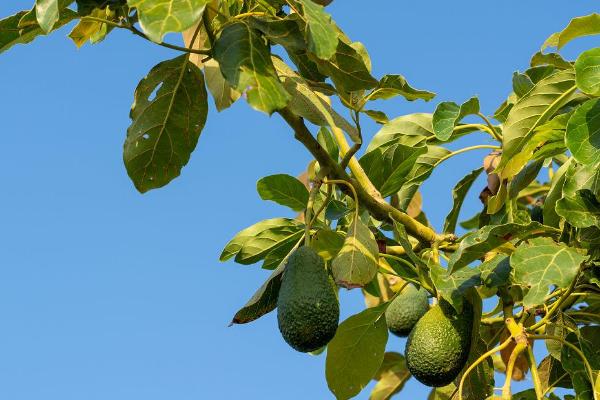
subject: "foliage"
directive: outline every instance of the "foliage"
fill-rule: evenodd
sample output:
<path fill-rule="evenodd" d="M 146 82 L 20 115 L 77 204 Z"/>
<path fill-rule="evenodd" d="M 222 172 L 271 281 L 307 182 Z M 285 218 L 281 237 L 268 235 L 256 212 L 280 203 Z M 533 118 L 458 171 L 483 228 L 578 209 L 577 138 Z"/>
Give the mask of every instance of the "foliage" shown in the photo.
<path fill-rule="evenodd" d="M 324 7 L 330 0 L 37 0 L 31 8 L 0 20 L 0 53 L 76 22 L 68 36 L 78 46 L 103 41 L 117 28 L 174 51 L 174 58 L 157 63 L 140 82 L 135 92 L 123 153 L 124 165 L 140 193 L 161 187 L 178 177 L 190 160 L 208 116 L 209 92 L 219 112 L 243 98 L 256 110 L 283 118 L 298 141 L 315 157 L 302 180 L 283 173 L 265 177 L 257 182 L 258 195 L 300 214 L 295 218 L 277 218 L 261 221 L 239 232 L 225 247 L 220 258 L 248 265 L 259 262 L 273 273 L 233 318 L 232 325 L 251 322 L 276 309 L 289 258 L 302 244 L 312 247 L 325 281 L 364 292 L 369 308 L 341 323 L 328 345 L 325 376 L 332 393 L 340 400 L 355 396 L 373 379 L 377 381 L 370 398 L 385 400 L 399 393 L 412 374 L 402 354 L 386 350 L 388 335 L 385 310 L 408 282 L 426 290 L 436 303 L 445 302 L 458 313 L 468 304 L 498 304 L 487 312 L 476 311 L 465 365 L 451 384 L 432 390 L 429 399 L 481 399 L 493 393 L 493 370 L 506 374 L 501 398 L 558 399 L 557 386 L 571 391 L 564 398 L 599 399 L 600 393 L 598 342 L 600 290 L 600 48 L 588 49 L 571 62 L 554 52 L 581 36 L 600 34 L 600 14 L 576 17 L 561 31 L 551 35 L 525 71 L 513 74 L 513 88 L 492 116 L 484 114 L 476 96 L 462 103 L 440 102 L 433 112 L 389 117 L 377 108 L 379 102 L 399 97 L 409 101 L 431 101 L 435 93 L 414 87 L 400 74 L 373 77 L 369 54 L 362 44 L 348 38 Z M 456 183 L 442 233 L 433 229 L 421 207 L 420 185 L 449 158 L 473 149 L 489 149 L 491 154 Z M 485 171 L 487 180 L 480 194 L 481 212 L 460 223 L 462 204 Z M 451 151 L 448 143 L 473 132 L 485 132 L 491 142 Z M 364 143 L 361 121 L 365 116 L 382 125 L 369 143 Z M 529 372 L 534 388 L 512 395 L 511 382 Z M 538 363 L 531 349 L 536 341 L 546 341 L 548 355 Z M 310 280 L 302 281 L 297 275 L 288 294 L 311 288 Z M 162 41 L 169 32 L 183 33 L 185 46 Z M 302 321 L 293 321 L 294 329 L 306 329 Z"/>

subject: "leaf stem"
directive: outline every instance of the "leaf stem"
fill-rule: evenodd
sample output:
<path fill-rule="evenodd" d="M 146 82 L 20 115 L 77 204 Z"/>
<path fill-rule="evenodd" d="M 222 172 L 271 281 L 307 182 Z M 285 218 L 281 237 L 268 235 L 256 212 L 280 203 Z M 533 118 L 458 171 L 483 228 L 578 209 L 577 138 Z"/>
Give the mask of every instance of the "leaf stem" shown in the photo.
<path fill-rule="evenodd" d="M 511 354 L 507 365 L 506 372 L 506 377 L 504 385 L 502 388 L 502 400 L 511 400 L 512 396 L 511 390 L 512 376 L 515 364 L 518 357 L 527 347 L 527 343 L 517 343 L 514 348 Z"/>
<path fill-rule="evenodd" d="M 358 220 L 359 216 L 359 201 L 358 196 L 356 190 L 353 185 L 349 182 L 344 180 L 336 179 L 332 179 L 334 180 L 325 180 L 323 183 L 327 185 L 337 184 L 338 185 L 344 185 L 350 189 L 352 193 L 355 204 L 355 209 L 354 214 L 355 221 Z"/>
<path fill-rule="evenodd" d="M 534 384 L 534 389 L 536 394 L 537 400 L 542 400 L 544 395 L 544 391 L 542 386 L 537 367 L 537 363 L 531 346 L 527 346 L 527 356 L 529 363 L 531 374 L 532 379 Z"/>
<path fill-rule="evenodd" d="M 499 142 L 502 143 L 502 138 L 495 129 L 493 125 L 492 125 L 490 121 L 483 113 L 480 112 L 476 114 L 483 119 L 488 128 L 487 132 Z"/>
<path fill-rule="evenodd" d="M 441 158 L 435 163 L 434 168 L 436 167 L 444 161 L 456 155 L 470 151 L 474 150 L 483 149 L 488 149 L 499 150 L 500 148 L 499 146 L 493 145 L 473 145 L 475 146 L 471 146 L 460 149 L 452 152 Z"/>
<path fill-rule="evenodd" d="M 552 316 L 559 308 L 568 298 L 575 288 L 579 275 L 579 273 L 576 275 L 566 291 L 564 291 L 560 297 L 554 302 L 552 306 L 549 310 L 540 321 L 527 328 L 528 331 L 533 332 L 537 329 L 544 325 L 549 321 Z"/>

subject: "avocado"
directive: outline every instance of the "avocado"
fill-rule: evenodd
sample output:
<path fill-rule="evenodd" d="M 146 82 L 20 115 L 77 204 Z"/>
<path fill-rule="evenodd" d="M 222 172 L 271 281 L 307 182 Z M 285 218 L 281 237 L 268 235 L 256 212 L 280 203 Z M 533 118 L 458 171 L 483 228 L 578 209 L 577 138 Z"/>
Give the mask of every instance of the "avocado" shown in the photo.
<path fill-rule="evenodd" d="M 469 355 L 474 314 L 472 305 L 468 301 L 464 300 L 462 313 L 458 314 L 450 304 L 442 299 L 438 304 L 434 306 L 416 323 L 407 340 L 405 354 L 408 369 L 415 378 L 425 385 L 436 387 L 444 386 L 452 382 L 458 375 L 466 364 Z"/>
<path fill-rule="evenodd" d="M 543 208 L 539 205 L 534 205 L 530 210 L 530 216 L 532 221 L 537 221 L 535 222 L 543 223 Z"/>
<path fill-rule="evenodd" d="M 401 337 L 406 337 L 420 318 L 428 311 L 429 307 L 427 291 L 422 288 L 418 289 L 410 283 L 396 296 L 388 307 L 385 313 L 388 329 L 394 334 Z"/>
<path fill-rule="evenodd" d="M 277 303 L 277 313 L 279 329 L 285 341 L 293 348 L 301 352 L 309 352 L 314 351 L 326 345 L 335 335 L 339 321 L 339 305 L 333 281 L 325 268 L 324 261 L 312 248 L 304 246 L 297 249 L 289 258 L 286 264 Z"/>

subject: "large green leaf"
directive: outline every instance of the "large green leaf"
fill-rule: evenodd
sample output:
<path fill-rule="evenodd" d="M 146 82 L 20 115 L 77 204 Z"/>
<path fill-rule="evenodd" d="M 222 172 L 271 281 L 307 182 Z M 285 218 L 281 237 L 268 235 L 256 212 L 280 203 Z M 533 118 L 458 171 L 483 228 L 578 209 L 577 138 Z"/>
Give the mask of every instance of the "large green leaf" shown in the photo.
<path fill-rule="evenodd" d="M 334 110 L 329 103 L 326 98 L 318 94 L 309 86 L 308 82 L 293 71 L 287 64 L 277 57 L 273 57 L 273 63 L 278 74 L 283 81 L 284 87 L 291 96 L 289 107 L 293 112 L 314 124 L 319 126 L 338 127 L 348 134 L 354 142 L 360 142 L 361 139 L 355 126 L 351 124 Z"/>
<path fill-rule="evenodd" d="M 366 96 L 369 100 L 388 99 L 401 95 L 408 101 L 413 101 L 419 99 L 429 101 L 435 97 L 435 93 L 423 90 L 416 89 L 410 86 L 406 79 L 401 75 L 385 75 L 379 82 L 376 88 L 375 88 Z"/>
<path fill-rule="evenodd" d="M 321 59 L 328 60 L 335 54 L 338 43 L 338 30 L 330 15 L 325 11 L 323 6 L 317 4 L 311 0 L 300 0 L 296 2 L 301 4 L 303 9 L 303 14 L 307 24 L 306 31 L 308 45 L 311 52 Z"/>
<path fill-rule="evenodd" d="M 523 305 L 528 308 L 542 304 L 549 291 L 551 284 L 561 288 L 567 287 L 575 277 L 581 264 L 585 260 L 585 256 L 581 255 L 577 251 L 562 244 L 558 244 L 548 238 L 534 238 L 518 247 L 511 257 L 511 263 L 515 282 L 528 290 L 523 299 Z"/>
<path fill-rule="evenodd" d="M 564 313 L 559 311 L 546 326 L 546 334 L 550 336 L 555 336 L 565 338 L 568 334 L 570 332 L 578 328 L 573 319 Z M 563 345 L 561 342 L 554 340 L 546 340 L 545 343 L 547 350 L 551 357 L 559 361 L 561 360 L 561 353 Z"/>
<path fill-rule="evenodd" d="M 461 179 L 454 188 L 452 192 L 453 200 L 453 205 L 451 210 L 445 219 L 443 231 L 447 233 L 454 233 L 455 231 L 459 214 L 466 195 L 474 182 L 479 176 L 483 170 L 483 168 L 479 168 L 474 170 Z"/>
<path fill-rule="evenodd" d="M 124 147 L 123 157 L 127 171 L 135 186 L 142 193 L 165 185 L 178 176 L 183 166 L 187 164 L 196 145 L 207 117 L 208 107 L 203 75 L 200 70 L 183 55 L 155 66 L 144 79 L 140 81 L 134 95 L 134 101 L 130 114 L 132 123 L 128 129 Z"/>
<path fill-rule="evenodd" d="M 149 38 L 158 43 L 162 41 L 164 35 L 170 32 L 181 32 L 193 26 L 200 18 L 205 7 L 209 2 L 209 0 L 127 0 L 129 6 L 137 9 L 139 17 L 140 25 Z"/>
<path fill-rule="evenodd" d="M 597 165 L 589 164 L 583 165 L 572 162 L 566 167 L 565 180 L 561 188 L 563 197 L 570 197 L 575 196 L 578 191 L 586 188 L 596 195 L 600 195 L 600 171 Z"/>
<path fill-rule="evenodd" d="M 460 243 L 458 248 L 450 258 L 448 265 L 450 273 L 452 273 L 483 257 L 486 253 L 514 239 L 523 239 L 535 235 L 558 235 L 559 231 L 536 222 L 532 222 L 528 224 L 509 223 L 501 225 L 488 225 L 474 232 L 467 234 Z"/>
<path fill-rule="evenodd" d="M 385 316 L 385 311 L 389 303 L 385 303 L 376 307 L 366 309 L 341 323 L 335 336 L 328 346 L 326 364 L 326 375 L 328 386 L 338 400 L 350 399 L 359 393 L 370 381 L 376 374 L 383 362 L 385 349 L 388 337 L 388 331 Z"/>
<path fill-rule="evenodd" d="M 289 207 L 295 211 L 301 211 L 305 209 L 308 201 L 309 194 L 304 184 L 294 177 L 286 174 L 278 174 L 265 177 L 257 181 L 257 190 L 260 196 L 264 200 L 270 200 L 282 205 Z"/>
<path fill-rule="evenodd" d="M 383 197 L 386 197 L 397 192 L 408 179 L 408 175 L 419 157 L 427 151 L 427 146 L 421 146 L 413 147 L 397 143 L 384 149 L 377 149 L 367 153 L 359 160 L 362 167 L 371 181 L 380 192 Z"/>
<path fill-rule="evenodd" d="M 498 168 L 503 178 L 510 178 L 516 174 L 525 163 L 521 163 L 516 167 L 510 165 L 511 160 L 533 136 L 536 128 L 540 126 L 552 117 L 556 111 L 566 104 L 571 98 L 576 88 L 574 70 L 564 70 L 556 73 L 541 80 L 526 95 L 519 99 L 509 112 L 503 127 L 503 155 Z"/>
<path fill-rule="evenodd" d="M 472 97 L 460 106 L 453 102 L 443 102 L 438 105 L 433 115 L 432 123 L 434 132 L 437 138 L 442 141 L 447 141 L 451 136 L 457 124 L 466 116 L 479 113 L 480 109 L 479 101 L 477 97 Z"/>
<path fill-rule="evenodd" d="M 574 196 L 564 197 L 556 202 L 556 210 L 557 214 L 564 218 L 573 226 L 577 228 L 586 228 L 594 226 L 600 227 L 600 203 L 592 192 L 587 189 L 579 190 Z"/>
<path fill-rule="evenodd" d="M 35 7 L 36 15 L 38 23 L 41 28 L 45 33 L 49 33 L 52 29 L 54 25 L 59 19 L 59 0 L 36 0 Z"/>
<path fill-rule="evenodd" d="M 255 236 L 246 241 L 236 256 L 235 261 L 240 264 L 248 265 L 253 264 L 265 258 L 274 251 L 283 246 L 287 246 L 291 243 L 297 242 L 304 232 L 304 226 L 298 223 L 291 222 L 286 226 L 275 227 L 262 231 Z"/>
<path fill-rule="evenodd" d="M 399 143 L 412 146 L 425 142 L 429 138 L 434 136 L 432 124 L 432 114 L 418 113 L 405 115 L 394 119 L 385 124 L 375 135 L 369 144 L 366 151 L 367 153 L 378 148 L 384 149 L 394 144 Z"/>
<path fill-rule="evenodd" d="M 352 222 L 349 229 L 343 246 L 332 263 L 332 271 L 335 280 L 338 285 L 348 288 L 362 287 L 371 281 L 376 275 L 378 268 L 378 246 L 373 234 L 368 227 L 359 218 L 355 218 Z"/>
<path fill-rule="evenodd" d="M 279 18 L 268 16 L 253 16 L 247 19 L 248 23 L 254 28 L 262 32 L 264 36 L 268 38 L 272 43 L 281 45 L 291 52 L 301 52 L 306 50 L 306 44 L 301 30 L 300 17 L 296 14 L 292 14 L 283 18 Z"/>
<path fill-rule="evenodd" d="M 401 391 L 407 381 L 410 379 L 411 375 L 407 368 L 405 359 L 400 353 L 392 352 L 386 352 L 382 363 L 375 377 L 377 381 L 370 395 L 369 400 L 388 400 Z"/>
<path fill-rule="evenodd" d="M 26 44 L 31 42 L 38 36 L 45 34 L 44 30 L 37 23 L 31 23 L 24 26 L 19 26 L 21 19 L 26 15 L 30 13 L 29 11 L 22 11 L 12 16 L 0 20 L 0 54 L 17 44 Z M 59 11 L 59 18 L 53 26 L 54 30 L 58 29 L 73 20 L 77 18 L 77 14 L 71 10 L 66 8 Z"/>
<path fill-rule="evenodd" d="M 543 65 L 550 65 L 559 69 L 572 69 L 572 63 L 563 59 L 558 53 L 548 53 L 536 52 L 532 57 L 530 63 L 532 67 Z"/>
<path fill-rule="evenodd" d="M 566 178 L 566 174 L 572 159 L 568 159 L 570 160 L 564 164 L 557 170 L 552 179 L 551 183 L 551 187 L 545 199 L 543 210 L 543 220 L 545 225 L 557 228 L 559 227 L 560 219 L 555 210 L 555 204 L 562 196 L 562 189 Z"/>
<path fill-rule="evenodd" d="M 377 86 L 378 82 L 371 74 L 368 67 L 365 63 L 364 59 L 358 51 L 350 45 L 341 40 L 337 44 L 336 53 L 328 60 L 323 60 L 316 57 L 311 58 L 317 65 L 321 73 L 330 76 L 336 87 L 342 92 L 350 92 L 371 89 Z"/>
<path fill-rule="evenodd" d="M 600 48 L 595 48 L 586 51 L 580 54 L 575 63 L 576 81 L 578 88 L 584 92 L 591 95 L 596 96 L 600 96 Z"/>
<path fill-rule="evenodd" d="M 230 84 L 240 92 L 246 91 L 248 102 L 254 108 L 269 114 L 286 106 L 290 98 L 278 78 L 270 56 L 270 50 L 259 32 L 243 21 L 238 21 L 225 26 L 213 46 L 213 57 L 218 61 L 223 75 Z"/>
<path fill-rule="evenodd" d="M 574 158 L 579 162 L 585 164 L 596 164 L 600 163 L 600 99 L 594 99 L 588 101 L 575 110 L 568 122 L 566 133 L 566 143 Z"/>
<path fill-rule="evenodd" d="M 295 227 L 301 230 L 303 226 L 299 221 L 287 218 L 274 218 L 272 219 L 264 220 L 244 229 L 236 234 L 225 246 L 220 256 L 220 261 L 225 261 L 238 254 L 245 244 L 265 231 Z"/>
<path fill-rule="evenodd" d="M 585 16 L 573 18 L 569 23 L 562 31 L 553 34 L 543 43 L 542 50 L 548 47 L 555 47 L 559 50 L 569 42 L 572 40 L 583 36 L 599 34 L 600 32 L 600 15 L 596 13 Z"/>
<path fill-rule="evenodd" d="M 569 374 L 564 369 L 559 361 L 548 354 L 540 363 L 538 367 L 538 371 L 541 384 L 544 391 L 554 387 L 572 388 L 572 383 Z M 560 342 L 552 341 L 560 345 Z"/>

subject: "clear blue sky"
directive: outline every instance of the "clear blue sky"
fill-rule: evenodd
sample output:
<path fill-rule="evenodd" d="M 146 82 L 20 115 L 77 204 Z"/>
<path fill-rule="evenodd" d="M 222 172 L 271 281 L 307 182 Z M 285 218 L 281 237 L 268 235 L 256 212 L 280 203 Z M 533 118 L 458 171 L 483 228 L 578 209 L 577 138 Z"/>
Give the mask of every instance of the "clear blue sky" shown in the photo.
<path fill-rule="evenodd" d="M 217 262 L 222 247 L 237 231 L 261 219 L 291 215 L 284 208 L 260 201 L 254 183 L 263 176 L 275 173 L 299 174 L 309 160 L 307 152 L 292 139 L 292 133 L 275 115 L 271 118 L 251 110 L 243 101 L 219 115 L 213 107 L 198 146 L 182 176 L 163 189 L 140 195 L 126 176 L 121 154 L 134 87 L 154 64 L 178 54 L 142 41 L 125 32 L 113 32 L 105 42 L 78 50 L 65 37 L 67 29 L 0 55 L 0 290 L 0 398 L 14 400 L 53 400 L 330 399 L 324 376 L 324 358 L 295 353 L 280 338 L 274 313 L 246 326 L 226 327 L 233 314 L 269 274 L 259 267 Z M 477 93 L 488 115 L 509 94 L 512 72 L 524 68 L 547 36 L 563 27 L 571 18 L 599 10 L 597 1 L 423 1 L 419 2 L 381 1 L 336 0 L 329 10 L 352 39 L 364 42 L 370 52 L 376 77 L 386 73 L 403 73 L 413 85 L 439 93 L 433 103 L 393 101 L 381 105 L 391 116 L 418 111 L 430 112 L 442 100 L 462 101 Z M 422 190 L 429 218 L 439 227 L 451 204 L 451 187 L 466 173 L 479 165 L 483 153 L 474 152 L 449 161 Z M 342 292 L 342 318 L 359 311 L 363 306 L 359 291 Z M 1 17 L 31 6 L 33 0 L 1 1 Z M 572 57 L 583 48 L 599 45 L 596 37 L 569 44 L 563 53 Z M 412 380 L 406 387 L 412 398 L 425 398 L 425 388 Z M 480 208 L 474 190 L 462 216 L 468 217 Z M 388 350 L 403 350 L 403 341 L 390 339 Z M 459 144 L 488 143 L 482 135 Z M 372 135 L 378 127 L 367 125 L 368 135 Z M 358 398 L 369 398 L 366 390 Z"/>

